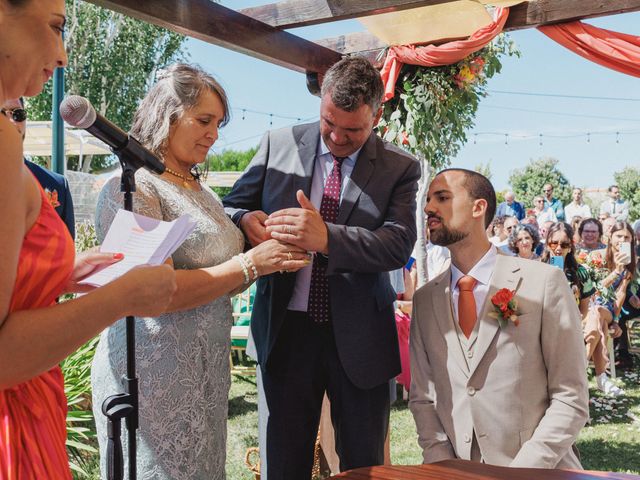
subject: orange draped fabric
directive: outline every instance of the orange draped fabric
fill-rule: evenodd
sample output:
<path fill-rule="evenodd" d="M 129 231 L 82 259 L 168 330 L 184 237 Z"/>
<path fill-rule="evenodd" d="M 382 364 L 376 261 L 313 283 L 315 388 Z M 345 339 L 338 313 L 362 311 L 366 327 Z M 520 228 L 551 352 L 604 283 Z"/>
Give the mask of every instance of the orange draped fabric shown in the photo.
<path fill-rule="evenodd" d="M 616 71 L 634 76 L 640 77 L 640 37 L 611 31 L 577 21 L 574 22 L 537 27 L 541 32 L 570 50 L 587 59 Z"/>
<path fill-rule="evenodd" d="M 393 98 L 396 81 L 404 64 L 427 66 L 438 66 L 449 65 L 460 61 L 469 55 L 481 49 L 501 32 L 508 17 L 509 9 L 500 7 L 495 9 L 495 20 L 474 33 L 466 40 L 453 41 L 438 46 L 432 45 L 417 47 L 413 45 L 405 46 L 395 46 L 390 48 L 381 71 L 381 75 L 385 89 L 384 101 Z"/>
<path fill-rule="evenodd" d="M 67 406 L 61 369 L 56 366 L 49 371 L 13 387 L 0 391 L 0 480 L 71 480 L 66 448 L 66 422 Z M 34 225 L 24 237 L 9 312 L 45 307 L 53 304 L 70 277 L 74 261 L 74 244 L 64 224 L 50 204 L 44 192 L 40 188 L 42 201 L 39 215 Z"/>

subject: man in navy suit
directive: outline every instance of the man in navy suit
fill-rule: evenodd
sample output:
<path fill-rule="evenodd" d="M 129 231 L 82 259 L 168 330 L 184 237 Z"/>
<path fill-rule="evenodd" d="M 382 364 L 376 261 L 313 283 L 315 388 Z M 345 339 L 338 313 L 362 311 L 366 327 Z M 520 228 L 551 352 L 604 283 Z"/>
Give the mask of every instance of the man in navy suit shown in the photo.
<path fill-rule="evenodd" d="M 72 198 L 67 180 L 64 176 L 50 171 L 30 161 L 25 159 L 25 164 L 34 175 L 44 190 L 50 202 L 67 227 L 72 237 L 75 237 L 75 222 Z M 24 140 L 26 133 L 26 122 L 27 116 L 22 97 L 21 99 L 8 100 L 3 104 L 0 110 L 16 127 Z"/>
<path fill-rule="evenodd" d="M 401 372 L 393 304 L 396 297 L 387 272 L 405 266 L 416 240 L 416 191 L 421 168 L 414 158 L 379 138 L 373 130 L 380 116 L 383 87 L 378 71 L 365 59 L 350 57 L 334 65 L 324 77 L 319 122 L 268 132 L 247 170 L 224 200 L 225 209 L 253 245 L 271 237 L 316 253 L 313 264 L 297 273 L 280 273 L 259 278 L 251 323 L 268 413 L 265 442 L 260 447 L 266 454 L 269 480 L 303 479 L 311 476 L 313 453 L 324 392 L 329 396 L 341 471 L 384 462 L 384 445 L 389 419 L 389 380 Z"/>

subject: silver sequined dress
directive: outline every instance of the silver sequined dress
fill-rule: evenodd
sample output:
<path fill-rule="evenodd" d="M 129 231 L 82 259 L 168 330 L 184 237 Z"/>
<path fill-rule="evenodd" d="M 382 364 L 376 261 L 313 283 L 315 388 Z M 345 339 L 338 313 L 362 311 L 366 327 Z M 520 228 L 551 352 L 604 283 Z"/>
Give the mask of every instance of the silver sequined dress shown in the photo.
<path fill-rule="evenodd" d="M 225 479 L 226 420 L 230 379 L 229 357 L 232 314 L 229 295 L 225 295 L 209 303 L 189 310 L 165 314 L 158 317 L 136 319 L 136 348 L 137 370 L 140 381 L 140 428 L 138 432 L 138 478 L 142 480 Z M 136 175 L 137 191 L 134 195 L 134 211 L 150 217 L 170 221 L 187 212 L 197 223 L 197 227 L 172 256 L 175 269 L 195 269 L 220 264 L 240 252 L 244 243 L 242 234 L 225 214 L 218 197 L 206 186 L 199 192 L 188 190 L 140 169 Z M 120 380 L 126 371 L 125 322 L 120 321 L 102 333 L 93 364 L 92 374 L 93 404 L 101 453 L 102 478 L 107 478 L 105 473 L 106 435 L 106 420 L 101 411 L 102 402 L 107 396 L 125 391 Z M 100 195 L 97 208 L 96 227 L 98 238 L 102 240 L 117 211 L 123 205 L 117 177 L 109 180 Z"/>

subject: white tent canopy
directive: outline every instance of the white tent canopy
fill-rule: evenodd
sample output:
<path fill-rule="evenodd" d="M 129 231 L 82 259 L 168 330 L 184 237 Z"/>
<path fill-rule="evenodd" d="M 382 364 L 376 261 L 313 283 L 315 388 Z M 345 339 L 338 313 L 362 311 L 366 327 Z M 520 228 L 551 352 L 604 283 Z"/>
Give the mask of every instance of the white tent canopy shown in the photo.
<path fill-rule="evenodd" d="M 77 155 L 82 158 L 85 155 L 103 155 L 112 153 L 108 146 L 84 130 L 72 128 L 65 124 L 64 144 L 65 152 L 65 156 Z M 27 123 L 26 137 L 24 143 L 24 151 L 25 155 L 34 156 L 51 156 L 52 152 L 53 130 L 51 121 L 35 121 Z"/>

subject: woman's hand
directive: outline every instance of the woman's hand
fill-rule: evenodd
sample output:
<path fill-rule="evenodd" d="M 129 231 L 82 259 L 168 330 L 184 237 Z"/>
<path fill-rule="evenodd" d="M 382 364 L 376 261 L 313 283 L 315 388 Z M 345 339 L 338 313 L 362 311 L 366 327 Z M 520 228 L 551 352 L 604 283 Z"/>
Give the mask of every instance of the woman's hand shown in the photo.
<path fill-rule="evenodd" d="M 311 260 L 311 255 L 301 248 L 272 239 L 270 239 L 249 250 L 246 254 L 257 268 L 259 276 L 267 275 L 279 271 L 294 272 L 310 264 Z"/>
<path fill-rule="evenodd" d="M 623 332 L 617 322 L 613 322 L 609 325 L 609 329 L 611 338 L 617 338 L 621 336 Z"/>
<path fill-rule="evenodd" d="M 632 307 L 636 309 L 640 309 L 640 298 L 636 295 L 634 295 L 630 297 L 629 302 Z"/>
<path fill-rule="evenodd" d="M 158 266 L 140 266 L 132 269 L 103 288 L 114 287 L 120 289 L 119 298 L 114 298 L 114 301 L 122 302 L 126 315 L 139 316 L 156 316 L 164 313 L 170 304 L 177 289 L 175 270 L 168 263 Z"/>
<path fill-rule="evenodd" d="M 618 273 L 622 273 L 629 262 L 629 256 L 624 253 L 620 251 L 619 251 L 614 254 L 614 258 L 615 270 Z"/>
<path fill-rule="evenodd" d="M 92 274 L 108 266 L 121 261 L 125 256 L 121 253 L 107 253 L 98 251 L 98 246 L 87 251 L 77 254 L 72 274 L 64 290 L 65 293 L 86 293 L 95 289 L 96 287 L 89 285 L 83 285 L 78 283 Z"/>

